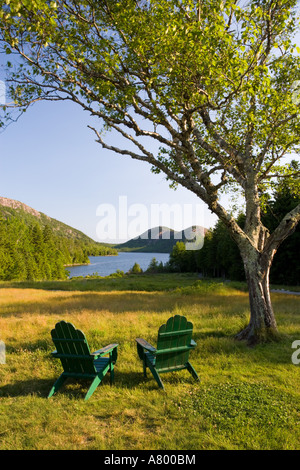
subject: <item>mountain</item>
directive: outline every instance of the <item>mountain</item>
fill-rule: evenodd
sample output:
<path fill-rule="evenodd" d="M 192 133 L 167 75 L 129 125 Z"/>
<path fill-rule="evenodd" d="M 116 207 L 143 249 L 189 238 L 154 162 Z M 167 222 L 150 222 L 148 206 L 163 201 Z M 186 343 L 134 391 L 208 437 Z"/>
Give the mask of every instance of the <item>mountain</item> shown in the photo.
<path fill-rule="evenodd" d="M 207 231 L 207 229 L 200 226 L 196 226 L 190 227 L 182 231 L 175 231 L 166 227 L 160 226 L 146 231 L 137 237 L 121 244 L 113 245 L 116 250 L 121 251 L 145 252 L 162 253 L 169 253 L 172 251 L 173 247 L 178 241 L 182 241 L 186 243 L 192 243 L 201 241 Z"/>
<path fill-rule="evenodd" d="M 21 202 L 6 198 L 0 196 L 0 280 L 10 280 L 14 279 L 31 280 L 58 279 L 66 277 L 65 265 L 90 263 L 88 256 L 109 255 L 117 255 L 117 251 L 112 247 L 106 246 L 93 240 L 82 232 L 42 213 Z"/>
<path fill-rule="evenodd" d="M 53 230 L 55 234 L 63 238 L 71 239 L 87 245 L 93 246 L 95 249 L 103 247 L 103 245 L 93 240 L 82 232 L 46 215 L 45 214 L 34 209 L 21 202 L 11 199 L 3 197 L 0 197 L 0 215 L 6 219 L 9 217 L 17 217 L 24 221 L 28 224 L 37 223 L 42 227 L 48 226 Z"/>

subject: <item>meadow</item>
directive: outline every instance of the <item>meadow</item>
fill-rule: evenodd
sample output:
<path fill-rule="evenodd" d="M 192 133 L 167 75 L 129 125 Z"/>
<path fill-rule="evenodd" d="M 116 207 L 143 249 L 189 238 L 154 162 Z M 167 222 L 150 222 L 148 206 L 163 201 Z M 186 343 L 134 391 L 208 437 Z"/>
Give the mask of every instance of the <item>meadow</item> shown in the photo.
<path fill-rule="evenodd" d="M 300 339 L 300 296 L 272 293 L 272 299 L 280 333 L 279 340 L 249 348 L 246 344 L 235 340 L 234 335 L 249 322 L 248 296 L 244 284 L 199 280 L 193 275 L 133 275 L 120 278 L 92 279 L 32 283 L 4 282 L 0 284 L 0 339 L 6 344 L 6 364 L 0 364 L 0 450 L 237 450 L 300 450 L 300 366 L 292 363 L 292 342 Z M 113 342 L 119 343 L 118 359 L 115 370 L 115 383 L 110 387 L 108 374 L 89 400 L 83 401 L 89 383 L 69 381 L 56 395 L 47 400 L 50 388 L 62 371 L 60 362 L 51 356 L 54 346 L 49 332 L 59 320 L 69 321 L 84 332 L 93 351 Z M 174 314 L 185 315 L 194 325 L 194 339 L 198 344 L 189 357 L 201 380 L 196 383 L 187 371 L 161 375 L 166 391 L 159 389 L 150 372 L 144 380 L 141 363 L 137 355 L 135 337 L 142 337 L 155 346 L 158 327 Z"/>

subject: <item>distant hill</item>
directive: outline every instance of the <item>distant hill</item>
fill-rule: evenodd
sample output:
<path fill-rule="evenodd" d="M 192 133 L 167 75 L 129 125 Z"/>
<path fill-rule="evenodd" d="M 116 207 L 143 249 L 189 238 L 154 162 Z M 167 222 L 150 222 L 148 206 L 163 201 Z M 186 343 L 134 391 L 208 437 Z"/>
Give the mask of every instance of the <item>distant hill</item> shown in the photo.
<path fill-rule="evenodd" d="M 93 240 L 82 232 L 42 213 L 21 202 L 8 198 L 0 197 L 0 279 L 4 280 L 19 279 L 58 279 L 66 276 L 64 266 L 68 265 L 89 263 L 88 256 L 111 255 L 117 255 L 117 251 L 112 247 L 106 246 Z"/>
<path fill-rule="evenodd" d="M 0 197 L 0 215 L 5 218 L 12 217 L 16 217 L 22 219 L 28 224 L 37 223 L 42 227 L 48 225 L 54 232 L 58 236 L 80 242 L 87 246 L 95 248 L 95 250 L 103 248 L 104 250 L 104 245 L 95 241 L 82 232 L 46 215 L 45 214 L 34 209 L 21 202 L 11 199 L 3 197 Z"/>
<path fill-rule="evenodd" d="M 182 231 L 175 231 L 166 227 L 160 226 L 162 227 L 156 227 L 148 230 L 137 237 L 126 242 L 125 243 L 113 245 L 120 252 L 129 251 L 138 252 L 171 253 L 173 247 L 178 241 L 191 242 L 195 239 L 196 235 L 199 238 L 204 236 L 207 231 L 207 229 L 200 226 L 190 227 Z"/>

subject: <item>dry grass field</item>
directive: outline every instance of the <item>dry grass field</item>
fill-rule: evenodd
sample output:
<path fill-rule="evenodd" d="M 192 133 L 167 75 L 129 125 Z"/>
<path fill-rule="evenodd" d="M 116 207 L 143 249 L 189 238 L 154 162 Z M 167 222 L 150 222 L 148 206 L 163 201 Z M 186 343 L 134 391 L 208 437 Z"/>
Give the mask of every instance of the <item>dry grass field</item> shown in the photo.
<path fill-rule="evenodd" d="M 249 310 L 247 293 L 230 285 L 197 281 L 192 277 L 171 276 L 167 279 L 153 276 L 144 276 L 142 281 L 131 280 L 131 289 L 125 279 L 118 280 L 114 285 L 97 282 L 78 281 L 72 284 L 48 283 L 27 285 L 2 283 L 0 287 L 0 340 L 5 343 L 6 361 L 0 367 L 0 450 L 51 450 L 55 449 L 78 450 L 140 450 L 265 449 L 300 449 L 300 367 L 291 362 L 292 342 L 300 339 L 300 297 L 272 293 L 273 302 L 280 333 L 280 340 L 250 348 L 234 339 L 234 335 L 248 322 Z M 84 332 L 93 351 L 113 342 L 119 343 L 118 359 L 115 370 L 115 383 L 110 387 L 108 375 L 87 402 L 83 400 L 88 384 L 84 382 L 77 383 L 70 381 L 52 399 L 47 399 L 48 392 L 62 370 L 60 362 L 50 356 L 54 346 L 49 332 L 59 320 L 69 321 Z M 189 356 L 201 380 L 198 384 L 186 371 L 161 375 L 166 391 L 160 390 L 149 371 L 147 379 L 143 379 L 142 366 L 137 356 L 135 338 L 141 336 L 155 346 L 158 327 L 174 314 L 184 315 L 194 324 L 194 338 L 198 346 Z"/>

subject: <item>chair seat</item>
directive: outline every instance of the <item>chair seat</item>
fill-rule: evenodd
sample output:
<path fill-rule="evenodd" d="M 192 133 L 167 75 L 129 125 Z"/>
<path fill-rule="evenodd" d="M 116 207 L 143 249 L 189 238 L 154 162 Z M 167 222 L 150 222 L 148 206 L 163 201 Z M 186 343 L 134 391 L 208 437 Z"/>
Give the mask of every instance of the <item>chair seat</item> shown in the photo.
<path fill-rule="evenodd" d="M 94 365 L 97 372 L 98 372 L 105 369 L 109 364 L 109 358 L 99 358 L 95 360 L 94 361 Z"/>
<path fill-rule="evenodd" d="M 179 370 L 186 369 L 188 365 L 184 364 L 180 364 L 180 365 L 169 366 L 165 367 L 155 367 L 156 371 L 161 373 L 166 372 L 171 372 Z M 155 356 L 148 352 L 145 352 L 146 359 L 153 368 L 155 366 L 156 358 Z"/>

